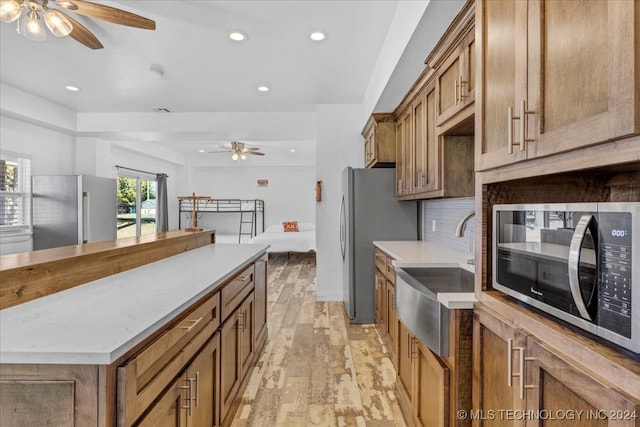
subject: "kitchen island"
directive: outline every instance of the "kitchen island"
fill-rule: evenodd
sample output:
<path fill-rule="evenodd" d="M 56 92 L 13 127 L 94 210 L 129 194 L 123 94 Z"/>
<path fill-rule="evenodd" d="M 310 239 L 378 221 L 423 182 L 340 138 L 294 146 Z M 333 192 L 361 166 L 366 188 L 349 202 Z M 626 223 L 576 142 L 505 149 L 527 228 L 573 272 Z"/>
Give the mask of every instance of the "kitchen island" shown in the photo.
<path fill-rule="evenodd" d="M 62 425 L 130 425 L 134 423 L 153 425 L 158 414 L 167 415 L 172 398 L 176 417 L 197 424 L 204 420 L 222 424 L 246 382 L 248 372 L 266 339 L 266 245 L 211 244 L 21 304 L 0 311 L 0 425 L 42 425 L 44 420 L 55 420 Z M 209 401 L 204 404 L 193 399 L 198 395 Z"/>

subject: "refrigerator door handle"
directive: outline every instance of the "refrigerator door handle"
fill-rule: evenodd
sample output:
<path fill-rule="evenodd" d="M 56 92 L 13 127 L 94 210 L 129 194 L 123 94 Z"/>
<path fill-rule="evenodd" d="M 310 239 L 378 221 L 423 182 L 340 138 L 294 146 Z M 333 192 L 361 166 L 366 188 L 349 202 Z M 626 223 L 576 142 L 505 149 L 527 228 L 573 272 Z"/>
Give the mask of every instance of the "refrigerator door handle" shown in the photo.
<path fill-rule="evenodd" d="M 346 253 L 346 216 L 345 203 L 345 199 L 344 194 L 341 201 L 340 214 L 340 224 L 339 228 L 340 236 L 340 242 L 342 258 L 343 262 L 345 261 Z"/>
<path fill-rule="evenodd" d="M 89 237 L 90 223 L 89 225 L 90 217 L 89 212 L 91 207 L 90 204 L 90 192 L 82 192 L 82 198 L 83 202 L 82 203 L 81 222 L 80 226 L 81 228 L 80 232 L 81 238 L 81 243 L 88 243 Z"/>

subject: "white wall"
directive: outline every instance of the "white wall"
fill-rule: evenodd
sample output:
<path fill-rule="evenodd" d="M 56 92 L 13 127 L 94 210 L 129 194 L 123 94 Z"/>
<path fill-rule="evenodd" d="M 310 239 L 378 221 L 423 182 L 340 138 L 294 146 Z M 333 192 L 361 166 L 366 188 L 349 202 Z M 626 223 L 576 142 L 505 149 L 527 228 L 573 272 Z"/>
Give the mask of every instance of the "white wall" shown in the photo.
<path fill-rule="evenodd" d="M 238 165 L 231 167 L 200 167 L 192 169 L 192 187 L 185 196 L 194 192 L 199 195 L 210 196 L 215 199 L 261 199 L 265 201 L 265 227 L 282 221 L 293 220 L 304 222 L 315 223 L 315 171 L 313 167 L 298 166 L 262 167 L 254 166 L 249 168 Z M 233 234 L 237 236 L 239 224 L 239 214 L 212 214 L 202 216 L 197 225 L 209 228 L 214 228 L 220 234 Z M 268 179 L 268 187 L 258 187 L 257 179 Z"/>
<path fill-rule="evenodd" d="M 322 202 L 316 204 L 317 244 L 316 296 L 318 300 L 343 301 L 342 260 L 339 239 L 339 213 L 341 197 L 341 173 L 346 166 L 363 167 L 363 140 L 360 133 L 364 124 L 361 120 L 363 106 L 359 105 L 317 105 L 317 148 L 316 179 L 323 182 Z"/>
<path fill-rule="evenodd" d="M 63 175 L 74 174 L 75 168 L 75 138 L 71 135 L 55 130 L 49 129 L 2 115 L 0 119 L 0 133 L 1 149 L 3 153 L 19 155 L 31 159 L 31 175 Z M 0 238 L 0 254 L 6 254 L 31 251 L 33 246 L 30 234 L 11 234 L 1 233 Z"/>
<path fill-rule="evenodd" d="M 75 137 L 69 134 L 28 123 L 24 121 L 0 115 L 0 138 L 2 152 L 17 154 L 31 159 L 31 170 L 33 175 L 63 175 L 75 173 Z"/>

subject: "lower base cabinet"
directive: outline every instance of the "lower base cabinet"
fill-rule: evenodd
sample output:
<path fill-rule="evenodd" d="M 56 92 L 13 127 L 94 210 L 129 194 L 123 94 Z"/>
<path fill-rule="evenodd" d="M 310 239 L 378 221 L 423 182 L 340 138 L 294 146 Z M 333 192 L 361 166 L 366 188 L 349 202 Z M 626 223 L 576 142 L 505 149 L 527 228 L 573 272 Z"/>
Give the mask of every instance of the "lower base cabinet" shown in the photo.
<path fill-rule="evenodd" d="M 600 426 L 604 427 L 623 426 L 628 427 L 640 425 L 640 402 L 616 391 L 614 384 L 606 384 L 606 379 L 592 376 L 587 367 L 582 367 L 563 355 L 556 353 L 535 337 L 529 336 L 496 315 L 477 307 L 474 313 L 474 339 L 476 347 L 474 358 L 474 414 L 477 426 L 557 426 L 578 425 L 582 427 Z"/>
<path fill-rule="evenodd" d="M 220 333 L 216 333 L 214 337 L 203 347 L 195 358 L 184 371 L 166 390 L 160 397 L 156 404 L 142 418 L 137 425 L 141 427 L 169 427 L 186 426 L 191 427 L 214 426 L 218 417 L 219 387 L 217 381 L 220 376 Z"/>
<path fill-rule="evenodd" d="M 223 344 L 220 362 L 221 367 L 220 386 L 220 424 L 224 425 L 232 407 L 234 406 L 241 384 L 253 361 L 253 307 L 254 301 L 252 292 L 222 326 L 220 333 Z"/>
<path fill-rule="evenodd" d="M 407 423 L 412 426 L 429 427 L 442 427 L 453 425 L 449 423 L 450 381 L 450 373 L 449 369 L 439 356 L 435 354 L 409 331 L 402 322 L 399 322 L 399 342 L 397 387 L 399 392 L 399 398 Z"/>

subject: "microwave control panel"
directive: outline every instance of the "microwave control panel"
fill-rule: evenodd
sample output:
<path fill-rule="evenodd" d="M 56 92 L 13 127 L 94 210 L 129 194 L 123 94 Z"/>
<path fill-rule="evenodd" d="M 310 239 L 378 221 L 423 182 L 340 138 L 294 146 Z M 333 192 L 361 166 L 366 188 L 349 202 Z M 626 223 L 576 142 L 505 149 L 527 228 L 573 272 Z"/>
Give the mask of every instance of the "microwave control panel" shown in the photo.
<path fill-rule="evenodd" d="M 598 318 L 598 324 L 627 338 L 631 338 L 631 315 L 632 311 L 631 302 L 632 285 L 631 281 L 632 261 L 632 215 L 628 213 L 622 213 L 600 212 L 598 221 L 600 234 L 600 288 Z"/>

